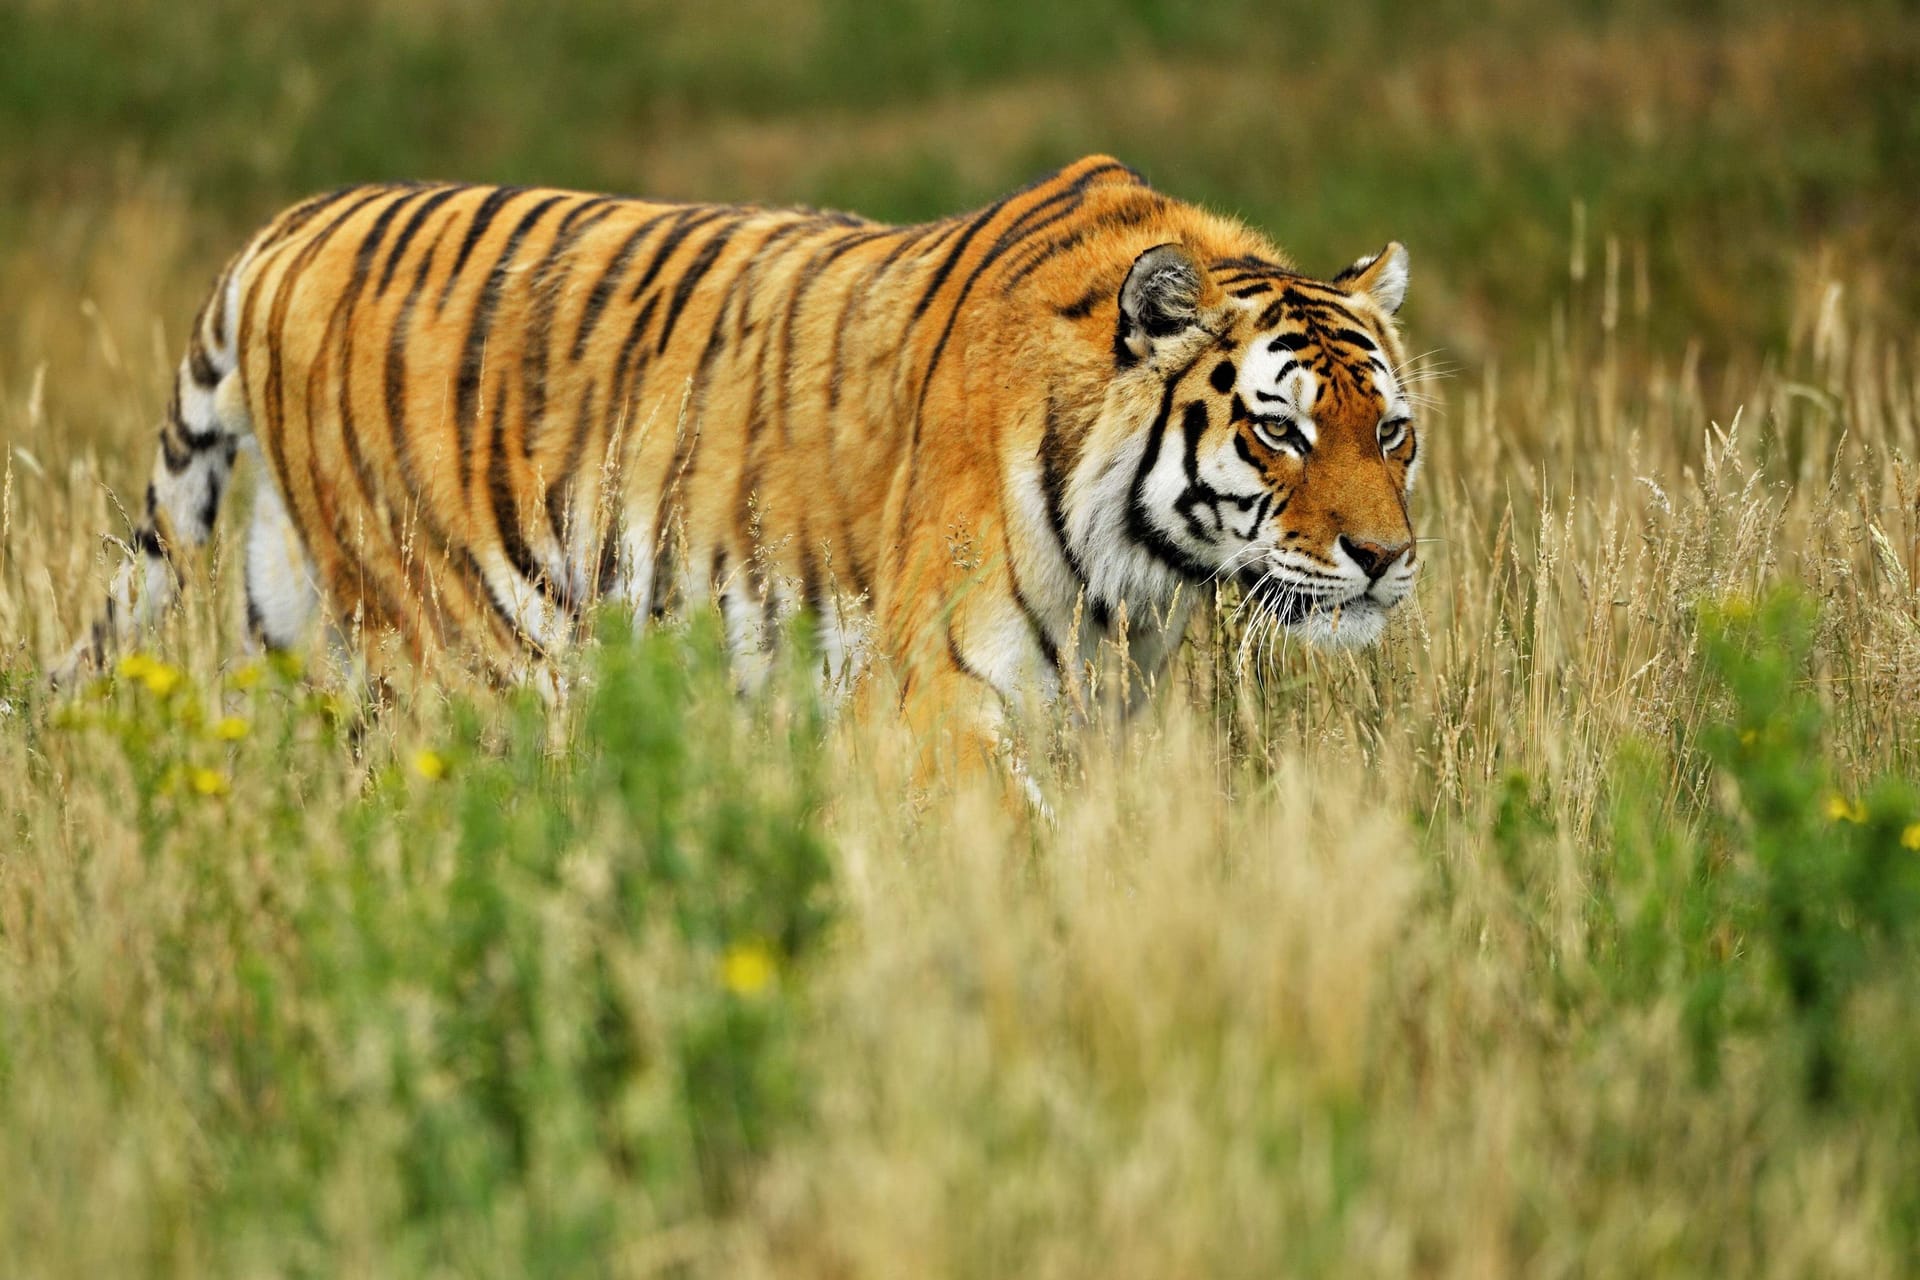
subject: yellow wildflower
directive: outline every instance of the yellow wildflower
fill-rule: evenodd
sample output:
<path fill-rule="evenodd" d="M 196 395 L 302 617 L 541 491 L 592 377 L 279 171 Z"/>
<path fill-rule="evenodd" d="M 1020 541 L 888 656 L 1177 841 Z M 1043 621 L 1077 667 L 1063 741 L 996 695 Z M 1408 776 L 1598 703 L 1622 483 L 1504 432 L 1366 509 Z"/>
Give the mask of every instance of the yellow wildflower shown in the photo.
<path fill-rule="evenodd" d="M 760 995 L 773 981 L 776 975 L 776 963 L 771 953 L 763 943 L 753 941 L 729 946 L 721 961 L 721 979 L 724 986 L 734 994 L 748 997 Z"/>
<path fill-rule="evenodd" d="M 224 774 L 209 768 L 197 767 L 189 770 L 188 781 L 193 791 L 200 795 L 211 797 L 226 795 L 230 789 L 229 781 Z"/>
<path fill-rule="evenodd" d="M 234 688 L 245 691 L 257 685 L 263 677 L 264 667 L 259 660 L 250 660 L 231 670 L 228 676 L 228 681 Z"/>
<path fill-rule="evenodd" d="M 1829 820 L 1837 822 L 1844 821 L 1856 824 L 1863 824 L 1867 818 L 1867 813 L 1864 805 L 1835 793 L 1828 796 L 1825 805 L 1825 813 Z"/>
<path fill-rule="evenodd" d="M 1900 840 L 1902 846 L 1911 851 L 1920 852 L 1920 823 L 1913 823 L 1908 825 L 1903 829 Z"/>
<path fill-rule="evenodd" d="M 412 758 L 413 769 L 421 777 L 431 781 L 438 781 L 444 779 L 450 771 L 450 765 L 446 758 L 438 752 L 428 749 L 424 749 L 415 752 Z"/>
<path fill-rule="evenodd" d="M 212 727 L 212 734 L 221 740 L 230 742 L 242 740 L 248 735 L 250 728 L 249 722 L 242 717 L 235 715 L 228 715 L 217 720 Z"/>
<path fill-rule="evenodd" d="M 158 660 L 145 653 L 134 652 L 121 659 L 116 667 L 116 674 L 122 679 L 140 683 L 153 695 L 164 698 L 178 688 L 184 679 L 184 674 L 180 669 Z"/>

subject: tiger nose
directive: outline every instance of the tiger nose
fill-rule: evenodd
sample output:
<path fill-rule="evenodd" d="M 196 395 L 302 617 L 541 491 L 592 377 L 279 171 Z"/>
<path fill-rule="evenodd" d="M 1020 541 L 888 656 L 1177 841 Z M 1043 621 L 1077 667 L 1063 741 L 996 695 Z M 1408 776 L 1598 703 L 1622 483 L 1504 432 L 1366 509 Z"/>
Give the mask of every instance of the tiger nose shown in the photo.
<path fill-rule="evenodd" d="M 1411 546 L 1409 541 L 1390 547 L 1368 541 L 1351 539 L 1342 534 L 1339 540 L 1340 545 L 1370 581 L 1376 581 L 1397 561 L 1407 553 Z"/>

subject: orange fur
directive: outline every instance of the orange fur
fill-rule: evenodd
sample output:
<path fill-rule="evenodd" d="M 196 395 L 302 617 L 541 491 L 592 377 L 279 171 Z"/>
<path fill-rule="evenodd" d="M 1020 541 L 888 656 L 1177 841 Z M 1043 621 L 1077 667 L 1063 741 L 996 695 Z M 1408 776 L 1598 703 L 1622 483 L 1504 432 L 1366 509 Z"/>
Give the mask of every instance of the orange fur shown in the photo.
<path fill-rule="evenodd" d="M 989 751 L 1002 705 L 1032 688 L 1052 697 L 1119 620 L 1148 667 L 1178 643 L 1186 605 L 1230 564 L 1209 557 L 1239 521 L 1270 511 L 1275 556 L 1298 543 L 1305 577 L 1284 590 L 1242 574 L 1250 591 L 1275 593 L 1274 615 L 1301 609 L 1312 557 L 1411 555 L 1407 505 L 1415 443 L 1382 448 L 1383 373 L 1403 360 L 1378 276 L 1403 259 L 1397 247 L 1330 286 L 1298 276 L 1269 242 L 1240 224 L 1157 193 L 1116 160 L 1090 156 L 982 210 L 919 226 L 881 226 L 844 214 L 650 202 L 551 190 L 415 185 L 344 189 L 294 207 L 263 230 L 223 273 L 198 321 L 156 462 L 144 548 L 160 559 L 205 535 L 225 472 L 195 460 L 252 432 L 332 620 L 399 635 L 421 661 L 456 652 L 513 671 L 566 639 L 583 604 L 610 595 L 644 616 L 716 601 L 737 649 L 754 653 L 794 608 L 822 615 L 834 659 L 849 663 L 865 618 L 929 733 L 947 717 Z M 1317 337 L 1312 452 L 1296 456 L 1228 381 L 1260 344 L 1288 333 Z M 1128 502 L 1153 504 L 1179 470 L 1142 452 L 1150 439 L 1158 457 L 1185 447 L 1192 484 L 1135 521 L 1109 511 L 1134 467 Z M 102 650 L 130 614 L 121 602 L 91 639 Z M 1131 273 L 1153 264 L 1128 313 Z M 1198 472 L 1242 467 L 1231 485 Z"/>

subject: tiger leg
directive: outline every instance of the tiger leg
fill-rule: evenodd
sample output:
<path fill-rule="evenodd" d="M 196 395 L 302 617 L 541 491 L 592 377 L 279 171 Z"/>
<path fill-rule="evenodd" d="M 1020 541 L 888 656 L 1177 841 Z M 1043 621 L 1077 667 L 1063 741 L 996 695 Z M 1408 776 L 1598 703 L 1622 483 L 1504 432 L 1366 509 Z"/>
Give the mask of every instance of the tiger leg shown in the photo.
<path fill-rule="evenodd" d="M 924 784 L 938 778 L 959 783 L 986 774 L 1002 783 L 1002 797 L 1013 814 L 1050 816 L 1050 809 L 1035 782 L 1020 743 L 1024 731 L 1044 723 L 1059 690 L 1056 661 L 1031 628 L 1014 595 L 1004 553 L 968 574 L 946 574 L 950 588 L 919 595 L 924 613 L 904 647 L 906 680 L 903 709 L 919 748 L 915 779 Z"/>
<path fill-rule="evenodd" d="M 245 583 L 249 640 L 269 651 L 292 648 L 305 633 L 320 605 L 314 568 L 301 546 L 276 485 L 262 470 L 246 542 Z"/>

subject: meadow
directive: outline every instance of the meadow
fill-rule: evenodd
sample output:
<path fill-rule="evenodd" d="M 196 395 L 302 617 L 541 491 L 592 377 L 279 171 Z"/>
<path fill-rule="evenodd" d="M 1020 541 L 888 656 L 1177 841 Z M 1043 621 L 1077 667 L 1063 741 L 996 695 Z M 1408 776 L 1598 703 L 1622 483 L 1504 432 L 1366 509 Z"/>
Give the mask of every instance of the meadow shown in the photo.
<path fill-rule="evenodd" d="M 1920 12 L 1897 2 L 1207 4 L 621 3 L 0 0 L 0 1164 L 0 1271 L 8 1275 L 1235 1276 L 1906 1275 L 1920 1261 L 1920 661 Z M 1399 237 L 1414 254 L 1407 332 L 1436 368 L 1415 511 L 1425 570 L 1382 647 L 1362 654 L 1247 650 L 1225 588 L 1142 714 L 1029 742 L 1054 820 L 1020 821 L 986 780 L 916 786 L 903 726 L 821 704 L 802 637 L 762 694 L 736 695 L 710 617 L 636 636 L 616 617 L 566 662 L 586 678 L 570 701 L 413 683 L 373 720 L 357 717 L 321 652 L 266 659 L 246 651 L 231 511 L 175 616 L 98 681 L 56 698 L 39 679 L 105 590 L 198 293 L 247 229 L 304 191 L 353 179 L 451 177 L 839 207 L 901 221 L 955 211 L 1095 149 L 1124 157 L 1165 191 L 1243 215 L 1320 272 Z"/>

